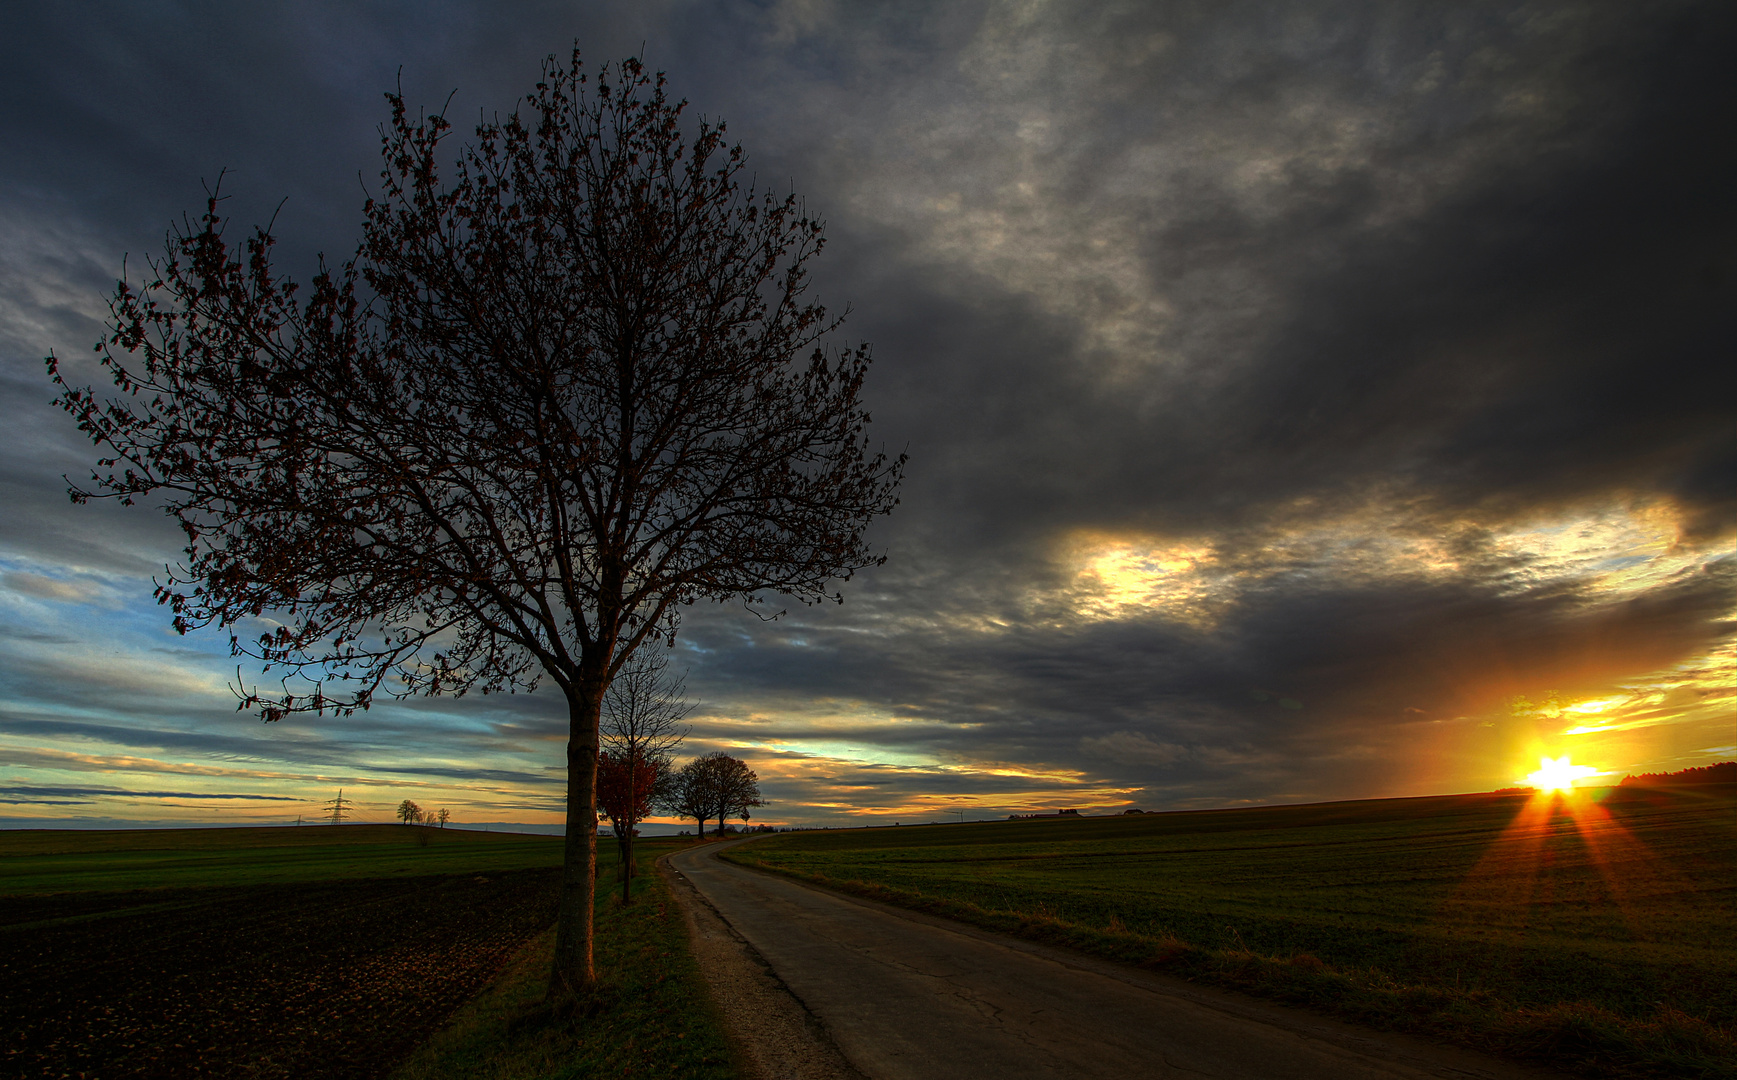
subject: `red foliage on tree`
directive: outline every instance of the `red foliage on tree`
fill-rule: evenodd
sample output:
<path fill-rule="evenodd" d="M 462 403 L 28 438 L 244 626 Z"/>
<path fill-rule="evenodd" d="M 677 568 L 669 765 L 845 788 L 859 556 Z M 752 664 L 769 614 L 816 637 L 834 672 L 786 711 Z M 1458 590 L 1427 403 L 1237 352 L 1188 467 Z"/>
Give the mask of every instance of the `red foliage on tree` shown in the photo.
<path fill-rule="evenodd" d="M 640 798 L 639 768 L 651 768 L 655 787 L 646 806 L 659 802 L 667 793 L 671 776 L 670 760 L 674 749 L 686 736 L 688 729 L 681 722 L 691 708 L 685 697 L 682 678 L 668 671 L 668 655 L 656 649 L 642 649 L 613 679 L 603 702 L 600 735 L 603 753 L 613 757 L 625 776 L 635 778 L 634 799 Z M 636 807 L 627 828 L 612 814 L 621 866 L 622 903 L 631 904 L 631 880 L 637 873 L 632 825 L 644 819 L 650 810 Z"/>
<path fill-rule="evenodd" d="M 605 750 L 598 756 L 597 805 L 601 813 L 609 819 L 618 836 L 627 833 L 650 815 L 659 787 L 660 768 L 657 763 L 643 760 L 634 762 Z"/>

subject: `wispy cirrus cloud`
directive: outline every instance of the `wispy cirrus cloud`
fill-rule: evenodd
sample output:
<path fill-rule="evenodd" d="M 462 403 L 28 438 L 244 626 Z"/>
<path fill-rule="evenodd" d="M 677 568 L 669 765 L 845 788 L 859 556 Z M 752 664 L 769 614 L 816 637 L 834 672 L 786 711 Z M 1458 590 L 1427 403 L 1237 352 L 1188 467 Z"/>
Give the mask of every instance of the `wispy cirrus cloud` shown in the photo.
<path fill-rule="evenodd" d="M 249 793 L 175 791 L 143 791 L 110 787 L 91 787 L 32 785 L 0 785 L 0 803 L 13 804 L 38 804 L 59 805 L 94 802 L 98 799 L 183 799 L 206 800 L 241 800 L 287 802 L 298 801 L 294 797 Z"/>

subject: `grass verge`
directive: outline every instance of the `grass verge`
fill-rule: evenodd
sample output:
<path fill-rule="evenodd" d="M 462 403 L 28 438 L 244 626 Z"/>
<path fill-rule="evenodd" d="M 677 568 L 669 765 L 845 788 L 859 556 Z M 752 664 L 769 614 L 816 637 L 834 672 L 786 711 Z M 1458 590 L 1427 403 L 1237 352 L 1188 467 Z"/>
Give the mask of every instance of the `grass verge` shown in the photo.
<path fill-rule="evenodd" d="M 668 848 L 641 841 L 637 853 L 642 868 L 632 887 L 633 904 L 621 905 L 618 882 L 607 876 L 600 882 L 596 921 L 596 963 L 601 983 L 596 996 L 574 1020 L 553 1020 L 539 1014 L 553 952 L 553 929 L 523 947 L 485 990 L 458 1011 L 451 1022 L 392 1074 L 391 1080 L 573 1080 L 592 1077 L 679 1077 L 700 1080 L 733 1080 L 740 1072 L 690 950 L 684 920 L 651 862 Z"/>

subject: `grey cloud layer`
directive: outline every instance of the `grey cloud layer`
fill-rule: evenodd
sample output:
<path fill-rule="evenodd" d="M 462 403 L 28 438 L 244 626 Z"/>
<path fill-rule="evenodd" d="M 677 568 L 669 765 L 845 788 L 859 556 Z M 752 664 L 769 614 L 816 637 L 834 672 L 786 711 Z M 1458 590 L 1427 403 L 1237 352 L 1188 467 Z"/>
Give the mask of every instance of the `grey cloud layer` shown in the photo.
<path fill-rule="evenodd" d="M 1581 686 L 1698 656 L 1730 637 L 1737 593 L 1730 559 L 1617 598 L 1577 577 L 1530 580 L 1498 541 L 1517 521 L 1605 506 L 1674 506 L 1688 547 L 1716 551 L 1737 529 L 1737 242 L 1729 179 L 1737 170 L 1737 10 L 1719 3 L 1180 5 L 624 5 L 573 15 L 562 5 L 525 6 L 511 21 L 456 1 L 406 19 L 392 6 L 311 5 L 284 14 L 211 5 L 193 17 L 115 5 L 101 19 L 32 8 L 9 37 L 0 230 L 1 553 L 140 580 L 174 555 L 175 539 L 151 513 L 67 507 L 58 474 L 78 474 L 89 450 L 45 404 L 40 354 L 88 350 L 122 252 L 152 252 L 163 227 L 225 165 L 242 219 L 264 218 L 285 194 L 285 266 L 349 247 L 386 90 L 401 65 L 410 95 L 434 108 L 457 86 L 456 117 L 504 107 L 529 84 L 537 55 L 580 41 L 599 60 L 646 44 L 698 111 L 727 117 L 763 177 L 792 182 L 833 223 L 820 292 L 856 307 L 847 332 L 874 341 L 876 434 L 914 457 L 903 506 L 876 530 L 892 559 L 845 588 L 850 602 L 765 625 L 733 608 L 695 609 L 682 640 L 711 741 L 844 743 L 953 762 L 1017 762 L 1078 771 L 1180 800 L 1364 791 L 1415 726 L 1451 722 L 1499 685 Z M 1055 543 L 1078 530 L 1209 539 L 1233 583 L 1209 632 L 1159 611 L 1081 623 L 1032 600 L 1067 586 Z M 503 705 L 448 701 L 355 721 L 353 742 L 296 746 L 302 761 L 441 753 L 457 747 L 555 749 L 561 703 L 544 696 Z M 177 729 L 173 697 L 143 702 L 100 679 L 67 686 L 40 651 L 11 677 L 16 698 L 139 719 L 138 725 L 12 716 L 9 730 L 226 754 L 213 709 L 194 733 Z M 1435 576 L 1361 565 L 1355 552 L 1291 550 L 1308 529 L 1443 540 L 1455 567 Z M 30 566 L 10 570 L 13 591 L 64 601 L 77 582 Z M 964 790 L 989 781 L 924 770 L 897 774 L 899 790 Z M 886 789 L 882 779 L 838 773 L 841 788 Z M 18 621 L 0 631 L 20 641 L 47 628 Z M 465 715 L 486 718 L 470 732 L 439 727 Z M 418 751 L 419 716 L 439 731 Z"/>
<path fill-rule="evenodd" d="M 142 791 L 112 787 L 63 787 L 43 785 L 19 785 L 15 786 L 0 786 L 0 804 L 46 804 L 59 805 L 88 803 L 100 798 L 188 799 L 199 800 L 241 800 L 290 802 L 298 800 L 290 797 L 245 793 L 209 793 L 178 791 Z"/>

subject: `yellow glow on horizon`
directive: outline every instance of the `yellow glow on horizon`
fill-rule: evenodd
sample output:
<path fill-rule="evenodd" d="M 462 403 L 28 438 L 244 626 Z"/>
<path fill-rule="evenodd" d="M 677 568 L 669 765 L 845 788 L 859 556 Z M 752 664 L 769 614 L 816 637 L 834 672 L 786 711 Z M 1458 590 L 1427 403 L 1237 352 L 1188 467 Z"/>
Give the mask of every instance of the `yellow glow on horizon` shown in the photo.
<path fill-rule="evenodd" d="M 1527 775 L 1521 782 L 1528 784 L 1543 792 L 1568 791 L 1574 788 L 1576 780 L 1599 774 L 1601 770 L 1587 766 L 1574 766 L 1568 754 L 1559 758 L 1541 757 L 1539 769 Z"/>

